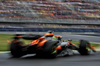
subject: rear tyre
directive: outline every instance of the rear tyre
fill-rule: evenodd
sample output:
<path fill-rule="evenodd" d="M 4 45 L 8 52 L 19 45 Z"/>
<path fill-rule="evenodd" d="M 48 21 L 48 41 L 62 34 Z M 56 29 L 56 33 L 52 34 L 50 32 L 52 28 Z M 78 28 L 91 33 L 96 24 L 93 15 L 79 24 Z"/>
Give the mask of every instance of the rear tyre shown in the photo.
<path fill-rule="evenodd" d="M 89 49 L 90 45 L 88 41 L 84 40 L 80 40 L 79 51 L 80 54 L 83 55 L 89 55 L 90 53 Z"/>
<path fill-rule="evenodd" d="M 22 47 L 20 46 L 16 46 L 16 45 L 12 43 L 10 46 L 10 49 L 11 53 L 10 53 L 12 57 L 17 58 L 18 58 L 24 55 L 23 50 L 22 52 Z"/>

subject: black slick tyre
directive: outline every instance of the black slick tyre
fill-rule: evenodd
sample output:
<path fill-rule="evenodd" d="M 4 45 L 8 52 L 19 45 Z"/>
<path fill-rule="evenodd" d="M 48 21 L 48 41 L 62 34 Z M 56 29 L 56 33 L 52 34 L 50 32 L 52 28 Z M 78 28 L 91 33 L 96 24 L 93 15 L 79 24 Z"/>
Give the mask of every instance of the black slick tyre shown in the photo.
<path fill-rule="evenodd" d="M 89 55 L 90 53 L 89 49 L 86 48 L 89 48 L 90 45 L 88 41 L 84 40 L 80 40 L 79 49 L 79 53 L 82 55 Z"/>
<path fill-rule="evenodd" d="M 16 45 L 12 43 L 10 46 L 10 50 L 11 52 L 10 53 L 12 57 L 17 58 L 18 58 L 24 55 L 24 52 L 23 54 L 21 46 L 16 46 Z"/>

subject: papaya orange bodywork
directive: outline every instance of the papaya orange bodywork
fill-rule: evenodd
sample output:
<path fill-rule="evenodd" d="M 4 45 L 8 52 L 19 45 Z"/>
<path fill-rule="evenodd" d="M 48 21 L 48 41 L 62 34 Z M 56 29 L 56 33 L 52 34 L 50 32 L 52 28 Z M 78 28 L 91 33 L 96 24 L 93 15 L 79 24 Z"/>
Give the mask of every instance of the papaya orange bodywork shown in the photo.
<path fill-rule="evenodd" d="M 72 45 L 76 46 L 76 45 L 68 41 L 68 45 L 72 44 Z"/>
<path fill-rule="evenodd" d="M 11 43 L 11 41 L 7 40 L 8 43 Z"/>
<path fill-rule="evenodd" d="M 47 33 L 43 35 L 47 36 L 53 36 L 55 34 L 51 33 Z"/>
<path fill-rule="evenodd" d="M 43 39 L 45 39 L 46 37 L 42 37 L 36 40 L 34 40 L 30 43 L 32 45 L 38 44 L 38 46 L 41 46 L 44 45 L 44 44 L 47 40 L 43 40 Z M 42 41 L 41 41 L 42 40 Z"/>
<path fill-rule="evenodd" d="M 22 36 L 17 36 L 18 38 L 22 38 Z"/>
<path fill-rule="evenodd" d="M 93 45 L 90 46 L 92 50 L 95 50 L 95 46 Z"/>
<path fill-rule="evenodd" d="M 47 37 L 42 37 L 38 39 L 36 40 L 42 40 L 46 38 Z"/>
<path fill-rule="evenodd" d="M 55 49 L 57 50 L 61 50 L 62 48 L 63 47 L 59 46 Z"/>
<path fill-rule="evenodd" d="M 41 40 L 37 46 L 39 47 L 44 45 L 47 40 L 43 40 L 42 42 Z"/>
<path fill-rule="evenodd" d="M 34 40 L 29 44 L 34 45 L 39 43 L 39 40 Z"/>
<path fill-rule="evenodd" d="M 53 36 L 56 37 L 61 37 L 63 36 L 55 35 L 57 36 Z"/>

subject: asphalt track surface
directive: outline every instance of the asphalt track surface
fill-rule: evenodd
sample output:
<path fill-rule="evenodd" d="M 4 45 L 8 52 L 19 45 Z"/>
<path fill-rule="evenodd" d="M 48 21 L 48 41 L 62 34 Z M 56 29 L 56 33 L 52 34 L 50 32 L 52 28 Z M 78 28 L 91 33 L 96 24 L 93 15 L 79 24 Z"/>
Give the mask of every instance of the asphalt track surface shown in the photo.
<path fill-rule="evenodd" d="M 54 59 L 44 58 L 37 57 L 33 55 L 29 55 L 19 58 L 10 58 L 12 57 L 8 54 L 10 53 L 1 53 L 0 56 L 0 66 L 100 66 L 100 51 L 97 51 L 97 52 L 90 55 L 83 56 L 81 55 L 77 52 L 74 53 L 74 55 L 65 57 L 62 57 L 60 56 Z M 68 34 L 62 33 L 61 35 L 66 39 L 78 40 L 83 39 L 93 42 L 100 42 L 99 40 L 100 38 L 97 36 L 83 36 L 72 34 Z M 58 35 L 60 35 L 59 33 Z"/>
<path fill-rule="evenodd" d="M 33 55 L 34 56 L 31 55 L 30 57 L 29 55 L 25 57 L 19 58 L 11 58 L 9 54 L 8 53 L 2 54 L 0 54 L 0 66 L 100 66 L 100 52 L 95 52 L 97 53 L 86 56 L 83 56 L 77 53 L 71 56 L 63 57 L 60 56 L 53 59 L 45 58 L 40 58 Z"/>

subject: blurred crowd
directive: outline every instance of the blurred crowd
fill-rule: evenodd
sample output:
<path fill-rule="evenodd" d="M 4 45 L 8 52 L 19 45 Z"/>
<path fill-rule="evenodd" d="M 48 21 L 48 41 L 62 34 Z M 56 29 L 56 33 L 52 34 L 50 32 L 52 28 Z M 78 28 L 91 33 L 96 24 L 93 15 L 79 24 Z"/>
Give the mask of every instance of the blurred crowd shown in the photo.
<path fill-rule="evenodd" d="M 17 19 L 25 19 L 32 20 L 41 18 L 42 19 L 60 19 L 75 20 L 100 20 L 100 1 L 86 0 L 0 0 L 0 18 L 4 18 Z"/>
<path fill-rule="evenodd" d="M 0 28 L 55 28 L 53 29 L 58 28 L 66 28 L 70 29 L 71 28 L 84 29 L 100 29 L 100 26 L 94 25 L 63 25 L 59 24 L 61 25 L 57 24 L 30 24 L 32 23 L 28 24 L 13 24 L 15 23 L 10 24 L 4 23 L 6 24 L 0 24 Z"/>

